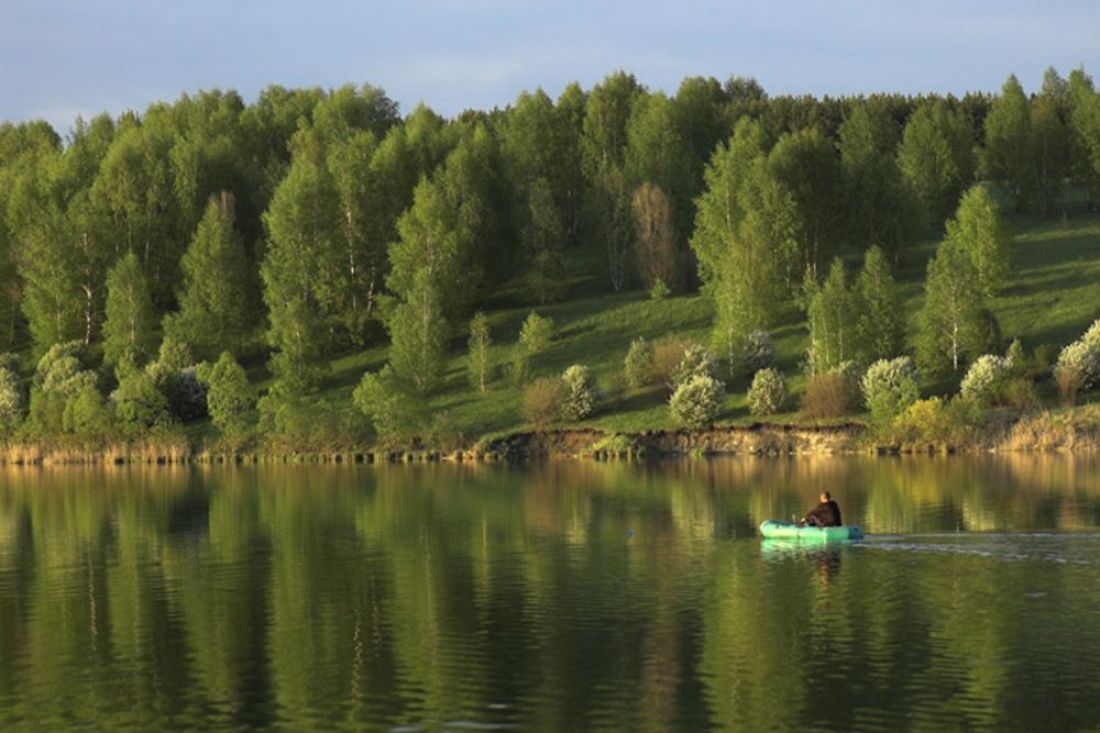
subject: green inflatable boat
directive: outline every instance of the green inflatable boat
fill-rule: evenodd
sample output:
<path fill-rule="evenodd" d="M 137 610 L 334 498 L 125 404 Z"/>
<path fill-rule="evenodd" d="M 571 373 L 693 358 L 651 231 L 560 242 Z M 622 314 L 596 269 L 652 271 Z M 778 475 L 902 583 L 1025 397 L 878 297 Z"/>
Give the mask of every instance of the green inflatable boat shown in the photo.
<path fill-rule="evenodd" d="M 800 526 L 796 523 L 773 520 L 767 520 L 761 523 L 759 530 L 762 536 L 769 539 L 781 539 L 807 541 L 836 541 L 859 540 L 863 539 L 863 530 L 857 526 L 845 526 L 824 528 L 805 526 Z"/>

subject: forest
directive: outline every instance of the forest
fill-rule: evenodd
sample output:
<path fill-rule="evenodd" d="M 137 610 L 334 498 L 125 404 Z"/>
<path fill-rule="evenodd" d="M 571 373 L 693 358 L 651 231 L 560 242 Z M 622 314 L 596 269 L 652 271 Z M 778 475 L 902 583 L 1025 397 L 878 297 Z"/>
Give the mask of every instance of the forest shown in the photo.
<path fill-rule="evenodd" d="M 695 428 L 742 418 L 817 421 L 860 416 L 886 434 L 928 437 L 974 423 L 989 408 L 1024 413 L 1058 401 L 1071 406 L 1100 384 L 1100 135 L 1100 95 L 1085 70 L 1048 71 L 1031 94 L 1011 75 L 997 95 L 770 96 L 753 78 L 686 78 L 673 95 L 647 88 L 628 72 L 615 72 L 588 90 L 570 83 L 555 100 L 541 90 L 523 93 L 505 109 L 468 110 L 449 120 L 421 104 L 405 116 L 381 88 L 369 84 L 332 89 L 267 87 L 251 105 L 233 91 L 204 91 L 134 112 L 77 121 L 64 139 L 44 121 L 0 124 L 0 436 L 10 443 L 41 442 L 88 446 L 160 435 L 229 448 L 302 451 L 372 445 L 455 449 L 503 431 L 588 424 L 611 431 L 672 426 Z"/>

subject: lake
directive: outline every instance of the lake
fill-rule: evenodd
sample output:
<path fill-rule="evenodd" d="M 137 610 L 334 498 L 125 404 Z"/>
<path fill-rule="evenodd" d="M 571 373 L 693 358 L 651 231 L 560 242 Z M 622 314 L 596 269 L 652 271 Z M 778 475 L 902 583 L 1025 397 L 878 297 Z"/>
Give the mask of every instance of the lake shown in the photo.
<path fill-rule="evenodd" d="M 311 467 L 12 469 L 0 470 L 0 729 L 126 728 L 452 730 L 858 730 L 1079 729 L 1100 727 L 1100 455 L 875 458 L 756 458 L 632 463 L 556 462 L 523 467 L 452 465 Z M 870 532 L 865 542 L 821 549 L 761 542 L 754 529 L 762 519 L 805 513 L 821 488 L 830 488 L 848 520 Z"/>

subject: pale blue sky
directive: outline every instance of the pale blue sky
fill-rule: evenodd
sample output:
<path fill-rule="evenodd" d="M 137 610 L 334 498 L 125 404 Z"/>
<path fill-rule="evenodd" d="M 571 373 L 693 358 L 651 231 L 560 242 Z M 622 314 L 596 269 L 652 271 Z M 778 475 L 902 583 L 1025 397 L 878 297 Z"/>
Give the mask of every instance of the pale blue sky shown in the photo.
<path fill-rule="evenodd" d="M 541 86 L 554 95 L 571 79 L 587 87 L 614 69 L 625 68 L 650 87 L 672 91 L 687 75 L 755 76 L 770 93 L 846 94 L 872 91 L 955 92 L 996 89 L 1014 71 L 1029 90 L 1037 86 L 1044 68 L 1052 64 L 1064 74 L 1079 64 L 1100 75 L 1100 3 L 1096 0 L 757 0 L 682 0 L 678 2 L 539 0 L 410 0 L 403 2 L 323 0 L 0 0 L 0 120 L 46 118 L 64 133 L 76 116 L 143 108 L 152 101 L 176 99 L 181 92 L 214 87 L 237 89 L 248 102 L 267 84 L 335 86 L 366 81 L 381 86 L 407 111 L 421 99 L 444 114 L 508 104 L 521 90 Z"/>

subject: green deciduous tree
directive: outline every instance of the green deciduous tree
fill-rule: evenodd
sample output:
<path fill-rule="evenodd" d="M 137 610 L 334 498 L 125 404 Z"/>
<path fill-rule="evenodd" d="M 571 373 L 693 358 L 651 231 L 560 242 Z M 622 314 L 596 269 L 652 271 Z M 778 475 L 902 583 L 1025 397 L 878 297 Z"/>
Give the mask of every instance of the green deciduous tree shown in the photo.
<path fill-rule="evenodd" d="M 390 363 L 397 374 L 413 384 L 420 393 L 427 393 L 436 388 L 441 380 L 445 364 L 445 349 L 448 326 L 442 307 L 442 302 L 434 281 L 427 270 L 421 270 L 405 298 L 396 306 L 388 324 L 391 338 Z"/>
<path fill-rule="evenodd" d="M 900 355 L 904 347 L 906 331 L 904 315 L 899 294 L 884 252 L 878 247 L 873 246 L 865 253 L 863 266 L 856 280 L 856 308 L 855 321 L 857 350 L 854 355 L 864 365 L 880 359 L 889 359 Z"/>
<path fill-rule="evenodd" d="M 927 228 L 933 231 L 939 230 L 954 209 L 963 190 L 969 185 L 974 176 L 973 143 L 973 130 L 968 120 L 961 112 L 949 110 L 942 99 L 921 103 L 909 117 L 898 151 L 898 163 L 905 181 L 912 188 L 921 204 Z"/>
<path fill-rule="evenodd" d="M 912 190 L 903 180 L 895 157 L 900 135 L 899 128 L 884 106 L 865 103 L 854 108 L 839 130 L 841 162 L 843 173 L 850 242 L 862 248 L 878 244 L 896 258 L 913 242 L 921 226 L 919 205 Z"/>
<path fill-rule="evenodd" d="M 1070 170 L 1072 178 L 1080 185 L 1084 185 L 1094 198 L 1100 197 L 1100 96 L 1094 88 L 1093 80 L 1081 69 L 1075 69 L 1069 75 L 1067 87 L 1070 133 Z"/>
<path fill-rule="evenodd" d="M 820 285 L 814 288 L 807 312 L 810 333 L 807 353 L 811 374 L 825 374 L 856 355 L 858 342 L 856 323 L 856 299 L 852 289 L 848 285 L 843 263 L 838 259 L 834 259 L 828 275 Z"/>
<path fill-rule="evenodd" d="M 755 121 L 741 120 L 728 146 L 720 146 L 706 171 L 706 189 L 697 202 L 696 228 L 690 243 L 698 261 L 704 291 L 714 304 L 716 313 L 713 343 L 716 349 L 727 355 L 730 367 L 734 370 L 741 341 L 752 330 L 769 328 L 781 307 L 798 247 L 796 235 L 798 231 L 793 199 L 771 174 L 765 153 L 762 128 Z"/>
<path fill-rule="evenodd" d="M 332 178 L 324 164 L 316 137 L 307 130 L 295 136 L 294 160 L 285 178 L 276 190 L 264 218 L 268 236 L 268 246 L 260 268 L 269 315 L 268 341 L 275 348 L 288 355 L 292 363 L 317 362 L 331 343 L 333 322 L 344 283 L 339 228 L 339 198 Z"/>
<path fill-rule="evenodd" d="M 224 192 L 219 199 L 211 199 L 193 240 L 182 260 L 183 284 L 178 296 L 179 310 L 165 318 L 165 334 L 190 346 L 201 357 L 209 357 L 223 350 L 239 353 L 246 344 L 253 320 L 251 274 L 244 246 L 235 228 L 234 201 L 232 196 Z"/>
<path fill-rule="evenodd" d="M 521 212 L 521 232 L 526 248 L 529 252 L 528 279 L 535 297 L 541 305 L 558 299 L 564 290 L 563 278 L 565 263 L 564 247 L 565 231 L 548 180 L 540 177 L 532 183 L 527 192 L 526 206 Z"/>
<path fill-rule="evenodd" d="M 371 422 L 377 434 L 378 442 L 387 447 L 406 447 L 422 429 L 426 421 L 420 401 L 390 367 L 386 366 L 378 373 L 366 373 L 353 393 L 353 403 Z"/>
<path fill-rule="evenodd" d="M 468 368 L 470 383 L 480 391 L 485 393 L 490 376 L 491 366 L 490 348 L 491 344 L 491 334 L 488 320 L 484 313 L 478 311 L 471 320 L 468 347 Z"/>
<path fill-rule="evenodd" d="M 1036 202 L 1039 212 L 1048 217 L 1061 198 L 1064 181 L 1070 172 L 1070 132 L 1067 122 L 1070 107 L 1068 87 L 1053 68 L 1048 68 L 1044 75 L 1044 81 L 1040 94 L 1031 101 L 1030 110 L 1031 114 L 1030 125 L 1031 129 Z"/>
<path fill-rule="evenodd" d="M 122 248 L 135 253 L 158 303 L 170 301 L 176 280 L 178 263 L 187 243 L 186 218 L 181 210 L 175 193 L 171 151 L 176 131 L 169 107 L 152 107 L 142 119 L 121 122 L 115 137 L 103 160 L 91 191 L 95 203 L 109 213 Z"/>
<path fill-rule="evenodd" d="M 99 117 L 90 126 L 78 121 L 65 151 L 61 155 L 41 157 L 14 182 L 8 206 L 9 219 L 14 241 L 18 246 L 18 264 L 23 283 L 23 311 L 27 317 L 36 352 L 42 353 L 53 344 L 79 337 L 87 345 L 96 337 L 103 315 L 104 273 L 115 250 L 110 240 L 108 218 L 89 193 L 96 170 L 106 151 L 113 128 L 108 118 Z"/>
<path fill-rule="evenodd" d="M 972 258 L 957 238 L 948 237 L 942 243 L 928 265 L 924 303 L 918 317 L 918 361 L 923 372 L 932 375 L 942 375 L 951 371 L 958 372 L 960 365 L 979 338 L 982 298 L 978 275 Z"/>
<path fill-rule="evenodd" d="M 327 155 L 327 164 L 338 197 L 340 218 L 338 227 L 341 249 L 339 254 L 343 273 L 343 286 L 337 303 L 335 315 L 354 343 L 361 345 L 365 344 L 367 326 L 373 317 L 387 267 L 387 247 L 393 224 L 379 205 L 385 200 L 379 189 L 384 185 L 376 178 L 373 164 L 378 145 L 372 132 L 359 132 L 346 139 L 331 143 Z"/>
<path fill-rule="evenodd" d="M 151 429 L 167 426 L 172 422 L 167 398 L 154 384 L 147 373 L 130 365 L 124 365 L 121 370 L 118 387 L 110 396 L 116 418 L 123 430 L 132 436 L 138 436 Z"/>
<path fill-rule="evenodd" d="M 633 107 L 627 129 L 627 146 L 623 171 L 632 191 L 646 182 L 656 185 L 663 191 L 671 205 L 677 250 L 689 238 L 693 215 L 692 202 L 698 184 L 693 181 L 693 152 L 681 133 L 674 102 L 662 93 L 654 93 L 639 98 Z"/>
<path fill-rule="evenodd" d="M 618 72 L 607 77 L 590 92 L 586 108 L 581 142 L 582 164 L 589 193 L 587 207 L 593 239 L 602 243 L 607 258 L 610 283 L 614 290 L 624 288 L 633 234 L 630 212 L 630 197 L 632 190 L 625 168 L 629 125 L 633 109 L 644 92 L 632 75 Z"/>
<path fill-rule="evenodd" d="M 651 290 L 660 283 L 672 290 L 678 289 L 679 281 L 679 260 L 670 204 L 664 193 L 658 186 L 647 182 L 635 189 L 632 201 L 638 269 L 642 284 L 647 290 Z"/>
<path fill-rule="evenodd" d="M 416 188 L 412 206 L 400 218 L 397 226 L 399 239 L 389 247 L 390 272 L 385 282 L 401 300 L 411 291 L 417 278 L 424 273 L 441 302 L 447 303 L 449 313 L 460 315 L 478 300 L 484 269 L 483 255 L 492 249 L 499 230 L 490 207 L 489 185 L 493 175 L 491 168 L 492 142 L 484 128 L 479 126 L 464 139 L 430 180 L 422 180 Z"/>
<path fill-rule="evenodd" d="M 802 257 L 803 267 L 816 275 L 820 267 L 832 257 L 841 240 L 844 223 L 841 202 L 842 180 L 840 164 L 833 144 L 814 127 L 782 136 L 769 154 L 768 161 L 770 173 L 791 198 Z"/>
<path fill-rule="evenodd" d="M 204 365 L 199 374 L 201 380 L 207 384 L 207 403 L 212 422 L 222 435 L 231 440 L 239 439 L 247 434 L 250 427 L 250 415 L 255 406 L 256 398 L 255 393 L 244 370 L 229 351 L 224 351 L 213 365 Z"/>
<path fill-rule="evenodd" d="M 985 138 L 981 159 L 981 168 L 984 175 L 1003 183 L 1006 189 L 1014 198 L 1018 209 L 1024 209 L 1029 203 L 1034 191 L 1035 178 L 1034 157 L 1029 100 L 1015 75 L 1010 75 L 1002 87 L 1001 95 L 995 99 L 984 124 Z"/>
<path fill-rule="evenodd" d="M 1001 218 L 997 205 L 984 187 L 977 184 L 964 194 L 958 208 L 955 218 L 947 222 L 947 238 L 956 242 L 970 257 L 974 267 L 974 273 L 977 279 L 976 286 L 984 298 L 992 297 L 999 288 L 1009 270 L 1010 246 L 1012 238 Z"/>
<path fill-rule="evenodd" d="M 123 256 L 108 273 L 107 282 L 106 319 L 103 326 L 104 340 L 104 361 L 107 365 L 118 366 L 122 364 L 141 365 L 154 355 L 157 342 L 155 330 L 156 324 L 150 293 L 137 256 L 131 252 Z"/>

